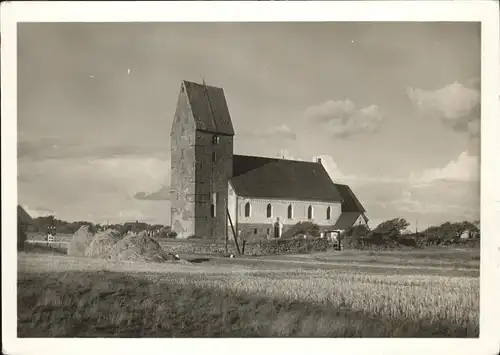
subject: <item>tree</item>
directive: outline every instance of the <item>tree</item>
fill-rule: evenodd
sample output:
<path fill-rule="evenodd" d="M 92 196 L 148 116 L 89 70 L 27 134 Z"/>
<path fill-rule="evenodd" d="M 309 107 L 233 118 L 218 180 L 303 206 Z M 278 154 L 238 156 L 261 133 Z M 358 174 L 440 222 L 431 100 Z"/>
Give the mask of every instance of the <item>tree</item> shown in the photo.
<path fill-rule="evenodd" d="M 318 237 L 320 234 L 320 230 L 319 226 L 309 221 L 305 221 L 303 222 L 299 222 L 291 227 L 291 228 L 285 231 L 282 236 L 283 239 L 290 239 L 300 234 L 308 235 L 314 237 Z"/>
<path fill-rule="evenodd" d="M 381 223 L 375 228 L 374 232 L 385 234 L 388 234 L 393 233 L 399 235 L 403 234 L 401 233 L 411 224 L 402 218 L 395 218 Z"/>

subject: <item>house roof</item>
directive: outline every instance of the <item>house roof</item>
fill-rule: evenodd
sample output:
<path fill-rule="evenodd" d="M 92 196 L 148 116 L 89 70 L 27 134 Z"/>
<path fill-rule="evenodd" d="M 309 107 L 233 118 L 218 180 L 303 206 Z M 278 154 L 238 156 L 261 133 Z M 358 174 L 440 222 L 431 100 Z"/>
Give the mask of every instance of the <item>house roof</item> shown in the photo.
<path fill-rule="evenodd" d="M 349 186 L 341 184 L 334 184 L 342 197 L 343 202 L 341 207 L 342 212 L 350 212 L 365 213 L 366 211 L 358 199 Z"/>
<path fill-rule="evenodd" d="M 187 81 L 183 81 L 183 87 L 185 88 L 187 96 L 196 125 L 196 129 L 209 132 L 226 135 L 234 135 L 234 131 L 223 88 L 219 88 Z"/>
<path fill-rule="evenodd" d="M 300 200 L 338 202 L 342 201 L 341 195 L 332 181 L 324 168 L 321 164 L 314 162 L 295 161 L 282 159 L 239 155 L 233 155 L 233 176 L 230 181 L 236 192 L 240 196 L 258 198 L 267 198 Z"/>
<path fill-rule="evenodd" d="M 334 226 L 333 229 L 344 230 L 348 229 L 348 228 L 352 227 L 358 218 L 358 217 L 363 214 L 359 212 L 342 212 Z"/>
<path fill-rule="evenodd" d="M 35 221 L 32 218 L 25 210 L 22 206 L 18 205 L 17 207 L 18 221 L 23 224 L 28 224 L 35 225 Z"/>

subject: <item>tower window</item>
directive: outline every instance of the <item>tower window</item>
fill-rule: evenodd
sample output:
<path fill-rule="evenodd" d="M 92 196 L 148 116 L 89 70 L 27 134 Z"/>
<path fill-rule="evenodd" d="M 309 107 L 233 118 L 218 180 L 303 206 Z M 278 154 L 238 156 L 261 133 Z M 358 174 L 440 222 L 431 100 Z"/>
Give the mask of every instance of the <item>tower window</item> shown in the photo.
<path fill-rule="evenodd" d="M 272 208 L 271 204 L 268 204 L 267 207 L 267 218 L 271 218 L 272 216 Z"/>
<path fill-rule="evenodd" d="M 212 137 L 213 144 L 218 144 L 219 142 L 219 136 L 216 135 Z"/>
<path fill-rule="evenodd" d="M 250 214 L 251 210 L 250 212 L 251 207 L 249 202 L 248 201 L 245 205 L 245 217 L 250 217 Z"/>
<path fill-rule="evenodd" d="M 310 205 L 308 208 L 308 219 L 312 219 L 313 217 L 313 207 Z"/>
<path fill-rule="evenodd" d="M 292 205 L 289 205 L 288 208 L 287 215 L 288 219 L 292 219 L 293 217 L 293 210 Z"/>
<path fill-rule="evenodd" d="M 326 219 L 329 220 L 331 219 L 331 207 L 329 206 L 326 211 Z"/>
<path fill-rule="evenodd" d="M 212 161 L 215 162 L 216 162 L 217 157 L 216 156 L 216 152 L 213 152 L 212 155 Z"/>
<path fill-rule="evenodd" d="M 217 197 L 217 193 L 213 192 L 215 193 L 212 193 L 212 197 L 211 212 L 211 217 L 216 217 L 216 211 Z"/>

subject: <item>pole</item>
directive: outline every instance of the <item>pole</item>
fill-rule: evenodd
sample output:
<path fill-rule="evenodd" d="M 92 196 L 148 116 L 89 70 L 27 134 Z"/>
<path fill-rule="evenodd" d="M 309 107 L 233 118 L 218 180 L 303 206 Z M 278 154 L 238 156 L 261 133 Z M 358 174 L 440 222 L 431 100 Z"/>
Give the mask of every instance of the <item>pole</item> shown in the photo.
<path fill-rule="evenodd" d="M 230 223 L 232 229 L 235 242 L 238 254 L 241 255 L 241 254 L 238 243 L 237 238 L 235 231 L 230 214 L 229 213 L 228 208 L 226 211 L 228 215 Z"/>

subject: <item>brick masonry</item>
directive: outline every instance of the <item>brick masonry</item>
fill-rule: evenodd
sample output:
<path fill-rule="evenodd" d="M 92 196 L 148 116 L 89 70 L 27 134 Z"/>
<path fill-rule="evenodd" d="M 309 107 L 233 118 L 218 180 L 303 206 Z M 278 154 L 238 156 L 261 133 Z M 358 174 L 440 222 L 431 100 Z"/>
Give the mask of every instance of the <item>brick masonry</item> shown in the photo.
<path fill-rule="evenodd" d="M 179 239 L 183 239 L 193 235 L 203 238 L 224 240 L 226 235 L 226 213 L 228 194 L 228 181 L 232 174 L 233 136 L 210 133 L 196 129 L 195 122 L 184 85 L 182 85 L 172 126 L 171 135 L 171 214 L 172 228 L 177 234 Z M 211 211 L 214 204 L 215 217 Z M 219 137 L 215 141 L 214 136 Z"/>
<path fill-rule="evenodd" d="M 194 235 L 195 231 L 194 219 L 195 213 L 195 205 L 194 201 L 195 189 L 195 151 L 194 147 L 196 134 L 195 123 L 192 116 L 186 94 L 183 87 L 179 96 L 171 132 L 171 213 L 172 229 L 177 233 L 180 238 L 186 238 L 190 235 Z"/>

